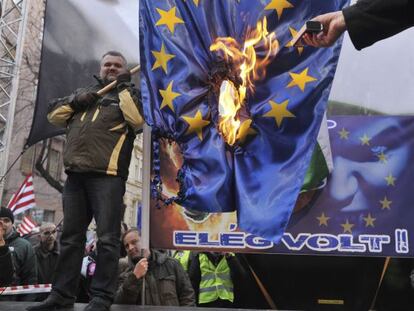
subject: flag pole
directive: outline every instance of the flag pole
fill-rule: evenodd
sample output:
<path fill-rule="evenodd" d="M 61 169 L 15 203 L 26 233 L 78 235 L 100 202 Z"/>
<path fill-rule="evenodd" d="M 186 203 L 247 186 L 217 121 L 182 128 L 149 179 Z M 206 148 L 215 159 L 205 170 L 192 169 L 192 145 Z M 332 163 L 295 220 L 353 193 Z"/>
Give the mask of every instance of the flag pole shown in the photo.
<path fill-rule="evenodd" d="M 109 84 L 104 87 L 105 88 L 100 89 L 97 93 L 100 97 L 101 96 L 111 90 L 116 86 L 117 82 L 116 80 L 114 81 L 113 81 Z M 140 69 L 140 65 L 137 65 L 129 71 L 131 75 L 139 71 Z"/>
<path fill-rule="evenodd" d="M 150 240 L 149 242 L 150 234 L 149 222 L 150 220 L 150 199 L 151 157 L 151 128 L 144 123 L 143 130 L 143 163 L 142 196 L 142 201 L 141 224 L 141 252 L 146 249 L 150 250 Z M 145 275 L 143 281 L 141 301 L 142 305 L 145 305 Z"/>

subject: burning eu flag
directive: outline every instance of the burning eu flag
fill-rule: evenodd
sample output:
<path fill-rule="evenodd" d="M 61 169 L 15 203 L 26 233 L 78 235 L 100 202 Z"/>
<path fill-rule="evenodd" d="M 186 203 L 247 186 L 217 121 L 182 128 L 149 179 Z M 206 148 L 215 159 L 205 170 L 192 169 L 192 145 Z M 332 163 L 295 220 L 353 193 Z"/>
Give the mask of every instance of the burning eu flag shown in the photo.
<path fill-rule="evenodd" d="M 211 0 L 145 0 L 140 2 L 140 33 L 141 89 L 146 122 L 152 127 L 154 147 L 154 168 L 153 194 L 160 198 L 161 181 L 159 177 L 158 141 L 162 138 L 173 140 L 179 145 L 184 162 L 176 177 L 181 187 L 177 196 L 166 200 L 167 203 L 174 201 L 189 209 L 212 213 L 237 210 L 239 228 L 274 241 L 279 240 L 289 219 L 305 178 L 325 109 L 340 50 L 340 42 L 331 48 L 318 50 L 310 47 L 296 47 L 292 45 L 293 37 L 306 21 L 319 14 L 340 9 L 346 4 L 347 0 L 325 1 L 263 0 L 259 1 Z"/>

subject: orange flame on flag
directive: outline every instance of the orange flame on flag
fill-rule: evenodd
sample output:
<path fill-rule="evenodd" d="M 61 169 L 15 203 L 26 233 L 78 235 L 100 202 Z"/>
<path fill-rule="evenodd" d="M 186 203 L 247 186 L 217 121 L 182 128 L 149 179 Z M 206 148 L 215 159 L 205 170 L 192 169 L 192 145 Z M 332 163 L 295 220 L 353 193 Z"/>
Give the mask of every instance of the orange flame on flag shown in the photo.
<path fill-rule="evenodd" d="M 255 89 L 254 82 L 264 78 L 266 74 L 266 67 L 277 53 L 279 48 L 279 44 L 275 37 L 275 33 L 269 33 L 267 30 L 267 20 L 265 16 L 264 21 L 259 21 L 254 29 L 248 30 L 243 47 L 233 38 L 229 37 L 218 37 L 210 47 L 210 51 L 221 52 L 226 62 L 231 64 L 235 68 L 241 84 L 236 86 L 234 82 L 228 80 L 224 80 L 221 85 L 219 99 L 219 113 L 220 117 L 219 124 L 219 130 L 225 140 L 229 145 L 233 145 L 237 140 L 238 130 L 241 124 L 239 113 L 244 104 L 248 91 L 253 94 Z M 258 57 L 255 49 L 262 49 L 266 52 L 264 57 Z"/>

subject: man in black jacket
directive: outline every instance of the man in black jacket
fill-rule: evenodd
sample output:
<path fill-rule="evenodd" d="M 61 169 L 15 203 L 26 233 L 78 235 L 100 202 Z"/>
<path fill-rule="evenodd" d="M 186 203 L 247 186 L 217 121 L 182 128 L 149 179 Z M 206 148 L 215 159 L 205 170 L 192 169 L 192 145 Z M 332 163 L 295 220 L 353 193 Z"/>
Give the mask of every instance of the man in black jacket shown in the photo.
<path fill-rule="evenodd" d="M 0 259 L 1 275 L 6 274 L 6 279 L 8 279 L 10 275 L 10 267 L 12 267 L 12 280 L 6 285 L 22 285 L 37 284 L 37 279 L 36 263 L 35 254 L 32 245 L 26 240 L 20 237 L 19 233 L 14 228 L 14 218 L 12 210 L 1 206 L 0 211 L 0 232 Z M 30 300 L 33 298 L 28 296 L 23 296 L 21 300 Z M 3 267 L 3 260 L 6 265 Z"/>
<path fill-rule="evenodd" d="M 65 169 L 68 176 L 63 191 L 63 203 L 64 217 L 63 230 L 60 242 L 61 247 L 51 293 L 47 299 L 40 304 L 28 308 L 28 310 L 48 310 L 69 307 L 75 303 L 86 239 L 86 231 L 93 217 L 96 221 L 98 238 L 96 268 L 90 287 L 91 299 L 85 311 L 102 311 L 109 310 L 116 290 L 120 240 L 120 230 L 123 213 L 123 197 L 136 130 L 142 129 L 143 122 L 139 92 L 130 81 L 131 77 L 127 69 L 127 63 L 121 52 L 109 51 L 102 56 L 100 67 L 100 77 L 98 84 L 77 90 L 69 96 L 52 101 L 47 118 L 52 124 L 66 128 L 66 143 L 63 157 Z M 116 80 L 116 87 L 102 96 L 97 95 L 98 90 Z"/>
<path fill-rule="evenodd" d="M 6 231 L 4 224 L 9 222 L 11 220 L 7 217 L 3 217 L 6 215 L 0 215 L 0 268 L 1 266 L 0 275 L 0 287 L 9 286 L 12 282 L 14 269 L 13 268 L 11 254 L 8 246 L 5 241 L 4 236 Z"/>
<path fill-rule="evenodd" d="M 347 30 L 356 49 L 360 50 L 371 45 L 376 42 L 394 35 L 406 29 L 414 26 L 414 1 L 410 0 L 360 0 L 355 4 L 339 11 L 318 16 L 313 20 L 320 21 L 323 25 L 324 29 L 322 33 L 316 35 L 306 34 L 303 40 L 309 45 L 317 47 L 325 47 L 333 45 L 338 38 Z"/>

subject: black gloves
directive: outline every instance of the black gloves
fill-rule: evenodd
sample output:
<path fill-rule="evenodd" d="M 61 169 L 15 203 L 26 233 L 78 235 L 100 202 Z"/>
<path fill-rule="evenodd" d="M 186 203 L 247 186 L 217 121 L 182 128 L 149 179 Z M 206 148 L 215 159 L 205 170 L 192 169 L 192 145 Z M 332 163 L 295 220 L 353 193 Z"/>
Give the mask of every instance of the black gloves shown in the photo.
<path fill-rule="evenodd" d="M 95 104 L 100 97 L 97 93 L 93 92 L 83 92 L 76 94 L 70 104 L 71 107 L 76 111 L 83 111 L 87 109 L 91 105 Z"/>
<path fill-rule="evenodd" d="M 129 84 L 131 80 L 131 76 L 130 72 L 126 71 L 126 72 L 119 74 L 116 80 L 117 81 L 117 85 L 118 91 L 120 91 L 124 89 L 129 86 Z"/>

